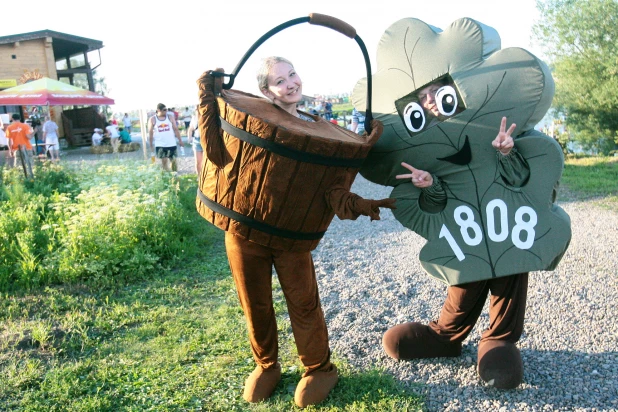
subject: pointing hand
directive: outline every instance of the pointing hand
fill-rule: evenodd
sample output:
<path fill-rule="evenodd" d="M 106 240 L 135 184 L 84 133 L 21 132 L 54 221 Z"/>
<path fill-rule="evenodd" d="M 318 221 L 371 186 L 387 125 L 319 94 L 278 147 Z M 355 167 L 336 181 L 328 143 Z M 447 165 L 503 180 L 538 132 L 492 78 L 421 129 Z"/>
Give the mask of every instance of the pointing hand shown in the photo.
<path fill-rule="evenodd" d="M 433 182 L 433 177 L 429 172 L 417 169 L 410 165 L 402 161 L 401 165 L 413 173 L 398 175 L 395 177 L 398 179 L 410 179 L 415 186 L 419 188 L 426 188 L 432 186 Z"/>

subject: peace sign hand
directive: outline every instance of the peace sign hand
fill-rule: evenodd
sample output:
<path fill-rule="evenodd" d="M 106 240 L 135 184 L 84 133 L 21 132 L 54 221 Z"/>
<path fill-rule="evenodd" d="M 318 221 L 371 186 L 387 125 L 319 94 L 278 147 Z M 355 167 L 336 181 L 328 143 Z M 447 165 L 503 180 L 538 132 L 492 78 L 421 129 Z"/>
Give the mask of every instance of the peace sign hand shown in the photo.
<path fill-rule="evenodd" d="M 433 177 L 429 172 L 417 169 L 410 165 L 402 161 L 401 165 L 413 173 L 408 174 L 396 175 L 396 179 L 410 179 L 416 188 L 426 188 L 432 186 L 433 182 Z"/>
<path fill-rule="evenodd" d="M 501 123 L 499 132 L 497 136 L 492 143 L 492 146 L 497 150 L 503 155 L 508 155 L 514 146 L 514 142 L 511 136 L 516 127 L 516 124 L 512 123 L 508 130 L 506 130 L 506 117 L 503 117 Z"/>

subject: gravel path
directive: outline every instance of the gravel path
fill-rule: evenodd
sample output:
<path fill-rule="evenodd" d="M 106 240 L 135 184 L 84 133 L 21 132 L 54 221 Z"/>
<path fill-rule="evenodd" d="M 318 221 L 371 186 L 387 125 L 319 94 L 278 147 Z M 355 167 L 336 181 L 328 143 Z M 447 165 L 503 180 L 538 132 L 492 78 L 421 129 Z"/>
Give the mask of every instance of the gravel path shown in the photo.
<path fill-rule="evenodd" d="M 465 341 L 461 357 L 397 362 L 387 357 L 381 347 L 382 334 L 390 327 L 408 321 L 429 322 L 437 317 L 446 295 L 446 286 L 424 273 L 417 257 L 426 240 L 399 225 L 390 211 L 382 211 L 382 220 L 371 222 L 365 217 L 354 222 L 335 219 L 314 255 L 323 305 L 327 319 L 333 351 L 359 369 L 382 368 L 426 398 L 428 411 L 618 411 L 618 284 L 617 280 L 618 268 L 618 213 L 593 207 L 589 203 L 573 201 L 560 204 L 572 219 L 573 240 L 556 272 L 531 272 L 524 334 L 519 342 L 524 364 L 524 383 L 516 390 L 502 391 L 490 387 L 478 378 L 476 371 L 476 352 L 480 334 L 488 325 L 487 305 L 475 329 Z M 358 176 L 351 190 L 366 198 L 387 198 L 391 189 L 373 184 Z"/>

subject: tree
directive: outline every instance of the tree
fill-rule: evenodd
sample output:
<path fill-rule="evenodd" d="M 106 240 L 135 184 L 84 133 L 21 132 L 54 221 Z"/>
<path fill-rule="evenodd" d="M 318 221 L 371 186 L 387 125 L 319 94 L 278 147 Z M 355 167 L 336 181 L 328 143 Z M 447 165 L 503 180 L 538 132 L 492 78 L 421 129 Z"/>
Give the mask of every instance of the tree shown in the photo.
<path fill-rule="evenodd" d="M 95 69 L 92 73 L 93 74 L 93 78 L 96 92 L 101 94 L 108 97 L 109 90 L 106 81 L 105 77 L 99 75 Z M 112 114 L 111 108 L 108 106 L 102 106 L 101 110 L 106 119 L 110 118 Z"/>
<path fill-rule="evenodd" d="M 604 154 L 615 148 L 618 141 L 618 0 L 537 0 L 537 7 L 540 11 L 541 17 L 534 27 L 535 37 L 540 41 L 549 57 L 556 85 L 556 90 L 553 105 L 556 110 L 566 115 L 566 124 L 576 141 L 585 148 Z"/>

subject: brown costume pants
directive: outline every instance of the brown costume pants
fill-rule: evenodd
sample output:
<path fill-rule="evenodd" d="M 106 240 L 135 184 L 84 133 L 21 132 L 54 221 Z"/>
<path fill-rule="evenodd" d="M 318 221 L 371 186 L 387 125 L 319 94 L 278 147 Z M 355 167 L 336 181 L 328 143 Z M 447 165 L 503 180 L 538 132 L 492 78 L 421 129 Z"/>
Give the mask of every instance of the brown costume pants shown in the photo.
<path fill-rule="evenodd" d="M 442 308 L 439 319 L 430 323 L 429 327 L 442 339 L 446 342 L 462 342 L 472 330 L 482 311 L 488 292 L 490 293 L 490 300 L 489 313 L 490 321 L 489 328 L 483 332 L 481 342 L 488 340 L 500 340 L 514 343 L 518 341 L 523 330 L 528 282 L 528 272 L 516 275 L 455 286 L 449 286 L 446 300 Z"/>
<path fill-rule="evenodd" d="M 291 324 L 300 360 L 306 369 L 305 376 L 328 363 L 330 356 L 327 328 L 320 302 L 313 261 L 310 252 L 288 252 L 272 249 L 246 240 L 226 232 L 225 242 L 228 259 L 242 308 L 246 317 L 250 341 L 254 358 L 257 364 L 265 368 L 275 365 L 278 359 L 278 344 L 277 327 L 272 296 L 272 267 L 275 267 L 286 301 Z"/>

